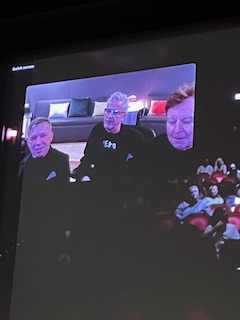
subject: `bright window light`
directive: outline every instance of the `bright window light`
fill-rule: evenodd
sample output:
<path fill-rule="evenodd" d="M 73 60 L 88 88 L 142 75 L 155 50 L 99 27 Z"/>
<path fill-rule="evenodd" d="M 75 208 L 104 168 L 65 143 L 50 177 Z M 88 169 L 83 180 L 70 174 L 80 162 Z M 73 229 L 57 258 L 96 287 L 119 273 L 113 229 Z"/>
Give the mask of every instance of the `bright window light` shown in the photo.
<path fill-rule="evenodd" d="M 235 96 L 235 100 L 240 100 L 240 93 L 236 93 Z"/>

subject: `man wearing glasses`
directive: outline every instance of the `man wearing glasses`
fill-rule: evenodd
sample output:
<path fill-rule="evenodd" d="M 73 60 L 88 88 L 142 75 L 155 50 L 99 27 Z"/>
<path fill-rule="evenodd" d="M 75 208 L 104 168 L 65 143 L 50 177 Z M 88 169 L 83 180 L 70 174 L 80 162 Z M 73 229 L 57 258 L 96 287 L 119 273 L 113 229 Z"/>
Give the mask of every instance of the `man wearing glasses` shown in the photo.
<path fill-rule="evenodd" d="M 144 141 L 141 133 L 131 127 L 122 123 L 128 111 L 128 96 L 122 92 L 116 91 L 109 98 L 107 102 L 107 106 L 105 110 L 103 123 L 96 124 L 89 137 L 84 151 L 84 155 L 80 161 L 80 165 L 73 170 L 72 176 L 78 181 L 89 181 L 100 182 L 102 186 L 106 183 L 115 184 L 125 180 L 127 181 L 136 169 L 131 164 L 135 158 L 139 156 L 142 151 L 142 146 Z"/>

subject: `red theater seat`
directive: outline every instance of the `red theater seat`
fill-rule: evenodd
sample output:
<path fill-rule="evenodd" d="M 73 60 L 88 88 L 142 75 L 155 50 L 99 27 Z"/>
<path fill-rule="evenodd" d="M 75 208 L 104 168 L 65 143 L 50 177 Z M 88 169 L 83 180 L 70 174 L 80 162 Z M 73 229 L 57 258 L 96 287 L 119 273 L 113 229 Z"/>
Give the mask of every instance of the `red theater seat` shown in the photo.
<path fill-rule="evenodd" d="M 216 172 L 212 174 L 211 177 L 216 179 L 218 182 L 219 184 L 225 177 L 226 179 L 226 175 L 224 173 L 220 172 Z"/>
<path fill-rule="evenodd" d="M 201 173 L 197 174 L 197 179 L 198 179 L 203 182 L 207 179 L 211 178 L 209 177 L 211 176 L 207 173 Z"/>
<path fill-rule="evenodd" d="M 240 232 L 240 213 L 234 212 L 233 213 L 229 213 L 228 215 L 228 219 L 229 223 L 231 223 L 235 225 Z"/>
<path fill-rule="evenodd" d="M 200 231 L 204 231 L 208 224 L 210 216 L 206 213 L 194 213 L 196 214 L 191 214 L 184 219 L 184 223 L 185 223 L 196 226 Z"/>
<path fill-rule="evenodd" d="M 155 215 L 155 221 L 158 228 L 162 230 L 169 230 L 173 229 L 178 221 L 177 219 L 172 213 L 161 211 Z"/>
<path fill-rule="evenodd" d="M 240 204 L 239 204 L 235 206 L 234 213 L 236 213 L 240 214 Z"/>
<path fill-rule="evenodd" d="M 224 203 L 222 204 L 213 204 L 209 207 L 212 209 L 213 213 L 215 209 L 219 207 L 223 207 L 226 208 L 226 209 L 228 213 L 231 212 L 231 207 L 228 205 Z"/>
<path fill-rule="evenodd" d="M 227 182 L 231 183 L 236 184 L 236 178 L 234 177 L 227 176 L 223 178 L 222 181 L 223 182 Z"/>

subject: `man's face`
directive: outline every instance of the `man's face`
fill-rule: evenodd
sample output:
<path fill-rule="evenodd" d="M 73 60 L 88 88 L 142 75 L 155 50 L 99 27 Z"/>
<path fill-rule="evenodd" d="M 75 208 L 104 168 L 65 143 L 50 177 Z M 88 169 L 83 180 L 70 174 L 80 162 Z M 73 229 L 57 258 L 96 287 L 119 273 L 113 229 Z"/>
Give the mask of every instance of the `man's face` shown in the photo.
<path fill-rule="evenodd" d="M 169 109 L 167 112 L 167 123 L 166 127 L 168 139 L 174 148 L 181 150 L 185 150 L 191 148 L 193 145 L 194 121 L 194 97 L 189 97 L 182 102 L 178 105 Z"/>
<path fill-rule="evenodd" d="M 121 125 L 122 122 L 125 117 L 126 113 L 125 113 L 122 105 L 120 101 L 116 99 L 113 99 L 108 105 L 105 111 L 104 116 L 104 127 L 106 130 L 107 131 L 113 133 L 117 133 L 120 131 Z"/>
<path fill-rule="evenodd" d="M 53 131 L 52 131 L 50 126 L 47 122 L 43 122 L 43 123 L 38 124 L 31 129 L 29 133 L 27 143 L 31 153 L 34 158 L 38 158 L 45 157 L 47 154 L 50 148 L 51 143 L 53 139 Z"/>
<path fill-rule="evenodd" d="M 195 199 L 197 199 L 199 196 L 199 190 L 197 186 L 194 185 L 190 187 L 189 190 L 190 195 Z"/>

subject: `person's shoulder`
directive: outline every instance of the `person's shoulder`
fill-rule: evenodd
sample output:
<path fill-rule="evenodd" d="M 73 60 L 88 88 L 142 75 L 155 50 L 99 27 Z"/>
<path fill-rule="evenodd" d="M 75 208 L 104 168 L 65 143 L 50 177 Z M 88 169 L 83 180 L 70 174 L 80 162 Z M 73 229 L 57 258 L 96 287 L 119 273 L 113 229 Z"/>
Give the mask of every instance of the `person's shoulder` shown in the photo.
<path fill-rule="evenodd" d="M 104 127 L 103 122 L 98 122 L 100 123 L 96 123 L 92 128 L 90 133 L 89 138 L 91 137 L 91 138 L 96 135 L 100 135 L 98 134 L 102 132 L 106 132 L 106 131 Z"/>
<path fill-rule="evenodd" d="M 122 124 L 121 131 L 120 130 L 120 135 L 127 139 L 129 140 L 127 141 L 132 141 L 133 138 L 133 140 L 142 141 L 143 143 L 144 139 L 145 141 L 144 134 L 141 130 L 134 126 L 128 125 L 126 125 Z"/>
<path fill-rule="evenodd" d="M 140 132 L 137 128 L 136 126 L 123 124 L 121 126 L 121 132 L 124 133 L 140 134 Z"/>
<path fill-rule="evenodd" d="M 98 122 L 100 123 L 96 123 L 93 127 L 92 131 L 96 130 L 103 129 L 105 130 L 103 124 L 103 122 Z"/>
<path fill-rule="evenodd" d="M 55 148 L 51 147 L 50 150 L 50 154 L 51 152 L 52 156 L 59 158 L 66 159 L 68 160 L 69 158 L 69 154 L 66 153 L 59 150 Z"/>
<path fill-rule="evenodd" d="M 26 163 L 29 159 L 31 157 L 31 153 L 29 153 L 23 157 L 19 163 L 21 165 L 27 164 Z"/>
<path fill-rule="evenodd" d="M 148 141 L 148 144 L 154 146 L 163 146 L 170 145 L 170 144 L 167 138 L 167 134 L 163 133 L 163 134 L 158 135 L 154 137 Z"/>

